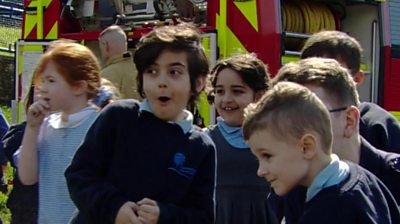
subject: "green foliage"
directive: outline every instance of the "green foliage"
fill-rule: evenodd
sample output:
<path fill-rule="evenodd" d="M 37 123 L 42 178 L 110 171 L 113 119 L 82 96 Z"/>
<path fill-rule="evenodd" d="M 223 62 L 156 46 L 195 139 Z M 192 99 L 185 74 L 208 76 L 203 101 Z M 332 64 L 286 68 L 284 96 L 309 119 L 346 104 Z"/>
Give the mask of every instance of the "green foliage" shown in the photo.
<path fill-rule="evenodd" d="M 10 122 L 11 124 L 11 108 L 9 106 L 5 105 L 2 105 L 0 106 L 2 111 L 6 118 L 9 124 Z"/>
<path fill-rule="evenodd" d="M 14 43 L 20 38 L 21 38 L 22 33 L 20 28 L 8 27 L 9 26 L 0 25 L 0 47 L 3 48 L 10 48 L 14 49 Z"/>
<path fill-rule="evenodd" d="M 14 69 L 15 68 L 14 63 L 14 59 L 15 58 L 11 57 L 0 56 L 0 103 L 4 103 L 5 102 L 10 105 L 11 100 L 14 99 Z"/>
<path fill-rule="evenodd" d="M 8 194 L 6 195 L 2 193 L 0 193 L 0 217 L 4 224 L 9 224 L 11 220 L 11 214 L 8 208 L 7 209 L 6 203 L 8 198 Z M 7 180 L 12 180 L 13 176 L 12 171 L 13 173 L 11 165 L 9 164 L 7 167 L 5 174 L 5 178 L 7 182 Z M 10 192 L 12 188 L 12 186 L 9 186 L 9 191 L 7 192 Z"/>

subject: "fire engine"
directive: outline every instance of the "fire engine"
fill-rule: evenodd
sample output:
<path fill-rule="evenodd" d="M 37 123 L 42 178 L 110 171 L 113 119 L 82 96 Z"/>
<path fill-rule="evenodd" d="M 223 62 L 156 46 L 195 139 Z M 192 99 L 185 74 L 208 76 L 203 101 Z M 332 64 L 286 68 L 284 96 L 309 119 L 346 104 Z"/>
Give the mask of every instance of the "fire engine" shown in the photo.
<path fill-rule="evenodd" d="M 75 39 L 88 46 L 95 52 L 98 52 L 97 41 L 98 35 L 105 26 L 115 23 L 120 24 L 126 31 L 132 48 L 136 40 L 155 26 L 189 20 L 197 24 L 203 32 L 203 43 L 210 57 L 211 65 L 219 58 L 227 57 L 233 54 L 253 52 L 266 63 L 272 75 L 285 63 L 298 60 L 302 44 L 313 33 L 323 30 L 340 30 L 348 33 L 359 41 L 364 49 L 362 68 L 367 75 L 363 85 L 359 89 L 361 100 L 377 103 L 392 113 L 400 119 L 400 0 L 384 1 L 380 0 L 185 0 L 49 0 L 24 0 L 23 29 L 21 40 L 17 43 L 16 98 L 14 105 L 16 121 L 22 119 L 24 115 L 23 107 L 30 84 L 33 69 L 38 58 L 49 41 L 61 38 Z M 206 95 L 202 96 L 196 108 L 204 125 L 213 123 L 213 111 L 208 104 Z"/>

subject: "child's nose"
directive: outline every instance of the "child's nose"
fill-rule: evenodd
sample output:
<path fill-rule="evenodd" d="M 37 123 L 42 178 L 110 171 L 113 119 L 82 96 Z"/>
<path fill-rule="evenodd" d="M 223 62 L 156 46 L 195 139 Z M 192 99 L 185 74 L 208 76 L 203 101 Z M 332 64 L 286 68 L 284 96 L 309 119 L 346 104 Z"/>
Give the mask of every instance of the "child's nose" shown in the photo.
<path fill-rule="evenodd" d="M 232 100 L 232 94 L 228 92 L 226 92 L 223 96 L 223 98 L 222 98 L 224 102 L 231 102 Z"/>
<path fill-rule="evenodd" d="M 262 163 L 260 163 L 258 168 L 257 171 L 257 175 L 260 177 L 265 177 L 268 173 L 268 168 L 266 164 Z"/>
<path fill-rule="evenodd" d="M 167 85 L 168 81 L 166 75 L 162 74 L 158 77 L 157 81 L 158 83 L 158 87 L 161 88 L 165 88 L 169 85 Z"/>

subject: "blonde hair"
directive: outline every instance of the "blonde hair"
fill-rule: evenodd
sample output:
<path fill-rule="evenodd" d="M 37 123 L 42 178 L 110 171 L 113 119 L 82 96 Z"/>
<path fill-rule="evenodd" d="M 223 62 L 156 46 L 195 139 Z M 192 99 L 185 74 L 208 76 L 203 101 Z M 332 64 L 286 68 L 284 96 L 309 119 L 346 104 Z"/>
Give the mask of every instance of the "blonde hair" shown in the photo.
<path fill-rule="evenodd" d="M 330 117 L 327 108 L 315 94 L 306 88 L 295 83 L 289 82 L 280 82 L 267 91 L 261 99 L 257 103 L 251 104 L 245 108 L 243 127 L 244 137 L 247 141 L 253 133 L 260 130 L 268 130 L 278 139 L 285 141 L 290 137 L 297 139 L 301 139 L 306 133 L 315 133 L 319 135 L 324 152 L 330 155 L 332 145 L 333 137 Z"/>
<path fill-rule="evenodd" d="M 313 84 L 322 87 L 326 92 L 332 96 L 338 105 L 336 106 L 346 106 L 353 105 L 358 107 L 360 104 L 359 97 L 355 83 L 353 79 L 346 68 L 342 67 L 336 60 L 325 58 L 306 58 L 308 59 L 303 59 L 297 62 L 289 63 L 285 65 L 279 70 L 277 75 L 273 78 L 272 83 L 275 84 L 281 81 L 289 81 L 304 85 L 305 84 Z"/>

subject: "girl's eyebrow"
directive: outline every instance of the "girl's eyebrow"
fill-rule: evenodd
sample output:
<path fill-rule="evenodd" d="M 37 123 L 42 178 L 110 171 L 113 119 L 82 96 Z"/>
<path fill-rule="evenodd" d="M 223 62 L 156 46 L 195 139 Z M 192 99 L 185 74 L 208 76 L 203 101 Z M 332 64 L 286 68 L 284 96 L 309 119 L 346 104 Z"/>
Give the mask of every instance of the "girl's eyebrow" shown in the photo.
<path fill-rule="evenodd" d="M 245 86 L 241 85 L 233 85 L 230 87 L 237 88 L 245 88 Z"/>
<path fill-rule="evenodd" d="M 239 88 L 243 89 L 246 87 L 242 85 L 232 85 L 229 87 L 234 88 Z M 219 84 L 219 85 L 214 86 L 217 87 L 221 87 L 222 89 L 223 85 Z"/>
<path fill-rule="evenodd" d="M 180 62 L 175 62 L 168 64 L 171 66 L 181 66 L 186 67 L 186 65 Z"/>

